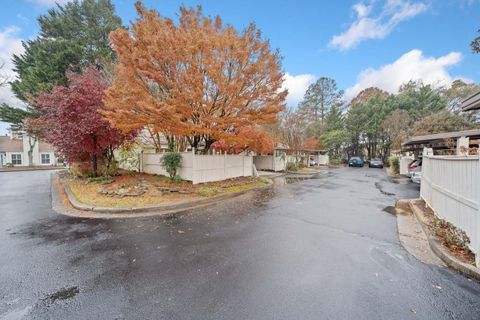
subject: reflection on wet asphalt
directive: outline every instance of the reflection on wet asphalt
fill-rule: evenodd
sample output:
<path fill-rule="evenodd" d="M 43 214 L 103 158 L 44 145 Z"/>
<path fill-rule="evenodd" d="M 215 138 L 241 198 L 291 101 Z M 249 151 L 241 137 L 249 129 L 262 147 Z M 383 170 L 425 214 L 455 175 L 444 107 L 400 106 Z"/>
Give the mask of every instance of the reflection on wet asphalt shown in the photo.
<path fill-rule="evenodd" d="M 480 285 L 451 270 L 423 264 L 408 254 L 399 244 L 394 213 L 391 209 L 397 199 L 418 197 L 419 188 L 404 179 L 388 179 L 383 170 L 362 168 L 333 169 L 316 176 L 288 176 L 276 178 L 272 188 L 246 194 L 212 206 L 165 217 L 102 220 L 73 218 L 59 215 L 50 209 L 49 172 L 30 172 L 0 173 L 0 319 L 310 319 L 410 319 L 477 319 L 480 311 Z"/>

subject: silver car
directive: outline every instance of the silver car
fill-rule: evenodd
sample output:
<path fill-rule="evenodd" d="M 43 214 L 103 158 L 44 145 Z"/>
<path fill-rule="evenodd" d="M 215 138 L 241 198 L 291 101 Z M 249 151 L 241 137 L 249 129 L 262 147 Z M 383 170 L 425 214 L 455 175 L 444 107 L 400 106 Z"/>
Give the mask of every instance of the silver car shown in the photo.
<path fill-rule="evenodd" d="M 412 172 L 411 173 L 411 180 L 412 182 L 417 184 L 421 184 L 421 179 L 422 175 L 421 171 L 414 171 Z"/>

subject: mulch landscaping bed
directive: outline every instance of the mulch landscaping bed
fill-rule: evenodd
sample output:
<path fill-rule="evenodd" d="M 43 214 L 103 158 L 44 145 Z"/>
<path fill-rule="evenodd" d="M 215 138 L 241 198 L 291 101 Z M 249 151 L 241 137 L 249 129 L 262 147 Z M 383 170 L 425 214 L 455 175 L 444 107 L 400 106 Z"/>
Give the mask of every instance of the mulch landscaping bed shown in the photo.
<path fill-rule="evenodd" d="M 444 220 L 437 217 L 434 213 L 432 209 L 425 205 L 424 200 L 419 200 L 414 203 L 422 209 L 425 221 L 431 234 L 435 236 L 442 245 L 447 250 L 458 259 L 463 262 L 468 264 L 475 265 L 475 255 L 466 245 L 469 240 L 465 233 Z"/>
<path fill-rule="evenodd" d="M 171 181 L 168 177 L 141 173 L 121 172 L 120 175 L 114 177 L 84 178 L 76 178 L 67 173 L 62 173 L 61 178 L 69 187 L 72 193 L 78 201 L 84 204 L 101 207 L 140 207 L 173 203 L 188 200 L 193 200 L 213 196 L 219 194 L 247 190 L 270 184 L 270 179 L 250 177 L 242 177 L 221 181 L 193 185 L 190 181 Z"/>

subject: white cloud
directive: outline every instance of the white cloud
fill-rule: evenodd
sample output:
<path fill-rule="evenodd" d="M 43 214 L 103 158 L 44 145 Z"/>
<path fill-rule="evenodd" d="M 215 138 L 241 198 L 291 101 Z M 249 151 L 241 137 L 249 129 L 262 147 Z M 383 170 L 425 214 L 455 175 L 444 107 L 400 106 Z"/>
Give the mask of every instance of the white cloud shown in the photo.
<path fill-rule="evenodd" d="M 357 83 L 352 87 L 346 90 L 346 99 L 350 100 L 357 95 L 360 91 L 369 87 L 377 87 L 382 89 L 391 93 L 396 93 L 401 85 L 411 80 L 420 80 L 425 84 L 430 84 L 436 86 L 445 86 L 451 84 L 453 80 L 460 78 L 451 76 L 448 71 L 448 67 L 458 64 L 462 59 L 461 53 L 457 52 L 451 52 L 448 54 L 437 58 L 424 56 L 421 50 L 415 49 L 404 54 L 398 59 L 392 63 L 382 66 L 377 69 L 367 69 L 361 72 L 357 78 Z"/>
<path fill-rule="evenodd" d="M 13 54 L 18 54 L 22 53 L 24 49 L 22 45 L 22 39 L 17 36 L 20 30 L 17 26 L 9 26 L 0 31 L 0 65 L 4 64 L 3 67 L 0 71 L 0 75 L 3 77 L 7 77 L 10 81 L 15 77 L 15 73 L 13 71 L 13 65 L 12 58 Z M 13 106 L 19 106 L 23 104 L 15 97 L 11 91 L 9 86 L 7 85 L 0 88 L 0 103 L 5 103 L 9 104 Z"/>
<path fill-rule="evenodd" d="M 309 74 L 291 75 L 287 72 L 284 77 L 284 81 L 282 89 L 288 89 L 287 105 L 291 107 L 296 107 L 301 100 L 302 100 L 305 93 L 309 85 L 313 83 L 316 79 L 315 75 Z"/>
<path fill-rule="evenodd" d="M 354 47 L 364 40 L 371 39 L 382 39 L 392 32 L 398 24 L 428 10 L 429 6 L 423 2 L 413 3 L 407 0 L 387 0 L 377 15 L 372 14 L 375 2 L 373 0 L 366 4 L 362 2 L 357 3 L 352 6 L 356 16 L 355 20 L 346 31 L 333 37 L 329 44 L 330 47 L 345 51 Z"/>

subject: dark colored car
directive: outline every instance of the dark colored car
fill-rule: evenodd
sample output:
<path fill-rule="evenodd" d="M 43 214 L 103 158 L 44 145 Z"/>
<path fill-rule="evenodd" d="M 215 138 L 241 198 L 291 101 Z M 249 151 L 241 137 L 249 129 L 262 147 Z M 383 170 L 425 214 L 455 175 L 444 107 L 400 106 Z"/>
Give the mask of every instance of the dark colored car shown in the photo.
<path fill-rule="evenodd" d="M 383 161 L 380 159 L 371 159 L 369 163 L 369 168 L 383 168 L 384 166 Z"/>
<path fill-rule="evenodd" d="M 364 165 L 364 161 L 359 157 L 351 157 L 348 162 L 348 166 L 351 167 L 363 167 Z"/>

